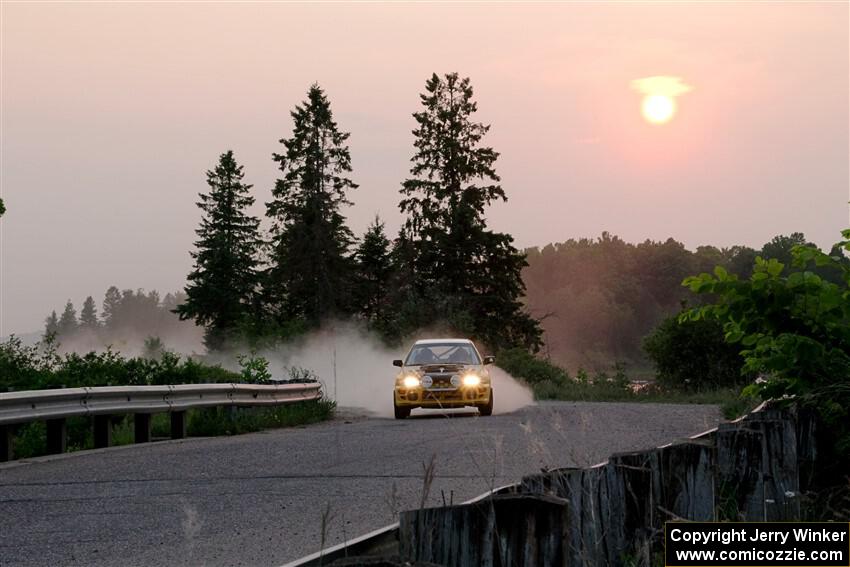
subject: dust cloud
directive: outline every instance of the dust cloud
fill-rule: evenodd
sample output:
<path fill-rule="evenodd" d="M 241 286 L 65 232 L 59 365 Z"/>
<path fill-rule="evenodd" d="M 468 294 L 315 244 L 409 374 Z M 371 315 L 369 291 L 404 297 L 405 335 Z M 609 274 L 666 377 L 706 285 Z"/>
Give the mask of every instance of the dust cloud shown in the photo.
<path fill-rule="evenodd" d="M 153 336 L 160 339 L 164 348 L 171 352 L 198 359 L 204 358 L 203 329 L 190 321 L 171 322 L 170 328 L 165 330 L 155 329 L 147 331 L 143 329 L 125 328 L 115 331 L 109 331 L 102 328 L 95 331 L 79 329 L 72 336 L 58 338 L 58 349 L 59 354 L 70 353 L 84 354 L 88 352 L 104 352 L 107 348 L 129 358 L 145 355 L 145 341 Z"/>
<path fill-rule="evenodd" d="M 534 397 L 531 389 L 526 385 L 519 381 L 502 369 L 497 367 L 490 367 L 491 380 L 494 393 L 494 413 L 509 413 L 530 405 L 534 405 Z"/>
<path fill-rule="evenodd" d="M 323 390 L 329 398 L 336 401 L 339 407 L 362 409 L 375 416 L 392 417 L 392 385 L 398 369 L 392 365 L 392 360 L 403 358 L 412 341 L 397 349 L 389 349 L 376 338 L 357 326 L 349 323 L 337 323 L 327 325 L 294 344 L 258 353 L 270 361 L 270 368 L 275 378 L 285 378 L 289 368 L 300 367 L 313 370 L 323 382 Z M 534 403 L 532 391 L 500 368 L 489 366 L 494 390 L 494 414 L 511 412 Z M 434 332 L 416 333 L 416 338 L 433 338 Z"/>
<path fill-rule="evenodd" d="M 224 353 L 204 354 L 203 329 L 190 322 L 181 322 L 160 335 L 164 349 L 185 356 L 210 364 L 218 364 L 229 370 L 240 372 L 238 358 L 242 355 L 260 356 L 269 361 L 269 370 L 275 380 L 289 379 L 291 368 L 308 369 L 317 375 L 322 383 L 325 396 L 337 402 L 338 407 L 356 409 L 373 416 L 392 417 L 392 386 L 398 369 L 392 365 L 392 360 L 403 358 L 414 340 L 451 335 L 439 329 L 421 330 L 397 349 L 387 348 L 381 340 L 356 323 L 346 322 L 332 322 L 296 341 L 252 352 L 248 347 L 233 345 Z M 141 355 L 144 350 L 144 340 L 148 335 L 140 330 L 130 331 L 126 329 L 119 333 L 81 333 L 61 341 L 59 352 L 75 352 L 104 351 L 107 347 L 128 357 Z M 508 413 L 534 403 L 532 392 L 529 388 L 496 366 L 489 366 L 494 392 L 494 413 Z M 421 412 L 439 410 L 414 410 L 414 415 Z"/>

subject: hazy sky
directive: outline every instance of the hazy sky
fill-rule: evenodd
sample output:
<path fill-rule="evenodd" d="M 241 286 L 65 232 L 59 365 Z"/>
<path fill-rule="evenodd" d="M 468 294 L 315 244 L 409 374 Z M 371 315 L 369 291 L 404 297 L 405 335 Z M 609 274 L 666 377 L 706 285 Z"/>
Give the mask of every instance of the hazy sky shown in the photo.
<path fill-rule="evenodd" d="M 100 303 L 108 285 L 173 291 L 183 286 L 199 216 L 196 193 L 206 190 L 205 173 L 224 151 L 232 148 L 254 186 L 260 215 L 277 172 L 270 156 L 291 131 L 289 112 L 316 80 L 326 89 L 340 127 L 348 131 L 357 189 L 346 215 L 358 235 L 378 212 L 394 234 L 400 224 L 398 187 L 408 171 L 417 98 L 430 73 L 456 71 L 473 79 L 481 120 L 493 124 L 487 140 L 501 155 L 497 167 L 510 201 L 489 211 L 492 228 L 512 233 L 521 248 L 609 231 L 629 241 L 674 237 L 692 248 L 701 244 L 759 246 L 776 234 L 800 231 L 823 247 L 834 241 L 848 224 L 848 4 L 621 4 L 440 4 L 2 3 L 2 156 L 0 188 L 8 210 L 0 225 L 0 335 L 41 329 L 44 316 L 71 298 L 78 308 L 89 293 Z M 678 77 L 693 89 L 677 98 L 678 114 L 666 125 L 650 125 L 641 116 L 641 94 L 630 85 L 637 79 L 659 75 Z"/>

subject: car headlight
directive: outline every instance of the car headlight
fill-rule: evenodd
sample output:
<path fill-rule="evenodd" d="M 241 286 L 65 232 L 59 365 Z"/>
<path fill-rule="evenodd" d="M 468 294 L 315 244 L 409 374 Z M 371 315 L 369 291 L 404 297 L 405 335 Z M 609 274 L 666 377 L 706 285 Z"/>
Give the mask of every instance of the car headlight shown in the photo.
<path fill-rule="evenodd" d="M 471 387 L 479 386 L 481 383 L 481 379 L 479 375 L 473 374 L 467 374 L 463 376 L 462 382 L 464 386 Z"/>
<path fill-rule="evenodd" d="M 409 375 L 404 377 L 402 381 L 403 385 L 407 388 L 417 388 L 420 384 L 420 380 L 417 376 Z"/>

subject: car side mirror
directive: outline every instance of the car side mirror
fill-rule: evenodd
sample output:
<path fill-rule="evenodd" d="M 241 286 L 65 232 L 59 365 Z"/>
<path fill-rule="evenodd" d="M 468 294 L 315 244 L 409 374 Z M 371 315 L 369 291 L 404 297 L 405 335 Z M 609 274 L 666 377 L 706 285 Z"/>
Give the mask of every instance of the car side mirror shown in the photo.
<path fill-rule="evenodd" d="M 398 367 L 402 367 L 403 365 L 403 361 L 400 359 L 397 359 L 393 360 L 393 365 Z"/>
<path fill-rule="evenodd" d="M 489 356 L 485 356 L 483 360 L 485 365 L 492 364 L 495 362 L 495 356 L 491 355 L 487 355 Z"/>

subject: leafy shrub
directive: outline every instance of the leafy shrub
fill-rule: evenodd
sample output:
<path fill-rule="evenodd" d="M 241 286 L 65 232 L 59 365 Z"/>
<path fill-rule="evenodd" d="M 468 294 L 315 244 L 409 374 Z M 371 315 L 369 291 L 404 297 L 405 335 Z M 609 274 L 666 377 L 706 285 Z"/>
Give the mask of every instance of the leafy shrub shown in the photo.
<path fill-rule="evenodd" d="M 125 358 L 110 349 L 100 353 L 94 352 L 83 354 L 72 353 L 61 355 L 56 353 L 55 343 L 50 338 L 34 346 L 24 346 L 18 338 L 12 337 L 0 345 L 0 392 L 57 388 L 133 385 L 153 385 L 199 383 L 244 382 L 247 375 L 232 372 L 217 366 L 211 366 L 164 350 L 158 359 L 138 358 Z M 254 364 L 261 365 L 263 359 L 254 359 Z"/>
<path fill-rule="evenodd" d="M 634 395 L 629 386 L 629 382 L 622 364 L 614 364 L 612 375 L 603 370 L 596 372 L 592 378 L 583 368 L 578 370 L 575 378 L 571 378 L 567 370 L 534 355 L 523 349 L 511 349 L 499 353 L 498 365 L 513 376 L 522 380 L 531 386 L 537 399 L 582 400 L 605 400 L 609 401 L 630 399 Z"/>
<path fill-rule="evenodd" d="M 742 376 L 743 359 L 737 347 L 725 341 L 722 324 L 715 320 L 700 320 L 694 321 L 687 319 L 680 321 L 678 317 L 669 317 L 661 322 L 656 328 L 644 341 L 643 348 L 655 366 L 657 380 L 663 387 L 682 388 L 690 390 L 701 390 L 738 385 L 750 376 Z"/>
<path fill-rule="evenodd" d="M 845 240 L 835 245 L 831 256 L 811 246 L 795 246 L 791 252 L 793 272 L 784 276 L 785 266 L 775 259 L 765 260 L 758 257 L 751 277 L 742 281 L 719 267 L 711 274 L 704 273 L 687 279 L 683 283 L 696 293 L 713 294 L 717 299 L 715 303 L 691 310 L 681 315 L 680 320 L 700 321 L 713 319 L 722 323 L 726 341 L 738 347 L 744 359 L 744 371 L 765 374 L 765 380 L 747 387 L 746 392 L 776 400 L 792 398 L 801 404 L 816 409 L 832 432 L 829 451 L 835 451 L 836 462 L 846 467 L 850 460 L 850 263 L 841 251 L 850 251 L 850 229 L 842 233 Z M 841 276 L 829 281 L 817 274 L 825 269 Z"/>
<path fill-rule="evenodd" d="M 125 358 L 110 350 L 100 353 L 58 355 L 52 337 L 34 346 L 25 346 L 15 336 L 0 345 L 0 392 L 56 388 L 131 385 L 154 385 L 200 383 L 269 383 L 271 377 L 266 360 L 253 354 L 239 358 L 242 373 L 231 372 L 218 366 L 212 366 L 162 350 L 158 358 Z M 323 399 L 273 407 L 247 408 L 221 407 L 188 411 L 188 430 L 190 434 L 208 436 L 238 434 L 273 427 L 284 427 L 311 423 L 330 418 L 336 405 L 328 400 Z M 42 421 L 18 426 L 14 439 L 13 452 L 19 459 L 47 454 L 45 425 Z M 70 451 L 93 448 L 94 443 L 90 418 L 74 417 L 67 420 L 68 446 Z M 113 418 L 113 445 L 133 443 L 133 415 L 126 415 Z M 153 415 L 152 434 L 164 438 L 170 435 L 170 422 L 167 414 Z M 289 379 L 282 382 L 315 382 L 319 376 L 307 369 L 294 367 L 289 369 Z"/>
<path fill-rule="evenodd" d="M 269 363 L 265 358 L 256 356 L 255 351 L 249 355 L 241 355 L 237 357 L 238 362 L 241 369 L 240 373 L 243 381 L 247 383 L 263 383 L 267 382 L 273 377 L 269 369 Z"/>
<path fill-rule="evenodd" d="M 13 453 L 16 458 L 26 458 L 43 455 L 47 453 L 46 435 L 46 422 L 33 422 L 18 426 L 13 439 Z"/>
<path fill-rule="evenodd" d="M 566 370 L 531 354 L 526 349 L 518 348 L 500 351 L 497 365 L 513 376 L 522 379 L 528 384 L 533 386 L 539 383 L 548 382 L 552 384 L 561 384 L 570 379 Z"/>

